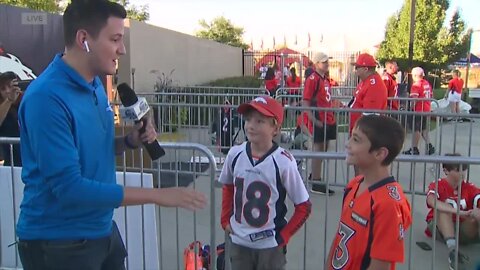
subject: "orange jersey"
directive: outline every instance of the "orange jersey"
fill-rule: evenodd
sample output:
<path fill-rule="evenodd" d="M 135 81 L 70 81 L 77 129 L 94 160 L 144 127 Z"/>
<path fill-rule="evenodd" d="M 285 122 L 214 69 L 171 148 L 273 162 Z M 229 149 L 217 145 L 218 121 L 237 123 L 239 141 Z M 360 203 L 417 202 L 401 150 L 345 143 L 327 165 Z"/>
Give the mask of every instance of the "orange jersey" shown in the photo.
<path fill-rule="evenodd" d="M 387 92 L 388 98 L 397 98 L 398 96 L 397 89 L 398 91 L 398 85 L 396 81 L 396 77 L 391 74 L 387 73 L 383 76 L 383 81 L 387 89 Z M 388 100 L 387 103 L 388 103 L 387 108 L 393 110 L 398 110 L 399 108 L 399 101 L 397 100 Z"/>
<path fill-rule="evenodd" d="M 410 206 L 399 183 L 391 176 L 367 188 L 362 194 L 356 194 L 363 180 L 363 176 L 357 176 L 350 181 L 345 190 L 339 227 L 332 245 L 331 256 L 328 263 L 329 269 L 341 270 L 362 270 L 368 268 L 372 259 L 392 262 L 391 270 L 395 269 L 395 262 L 404 262 L 404 234 L 411 224 L 412 220 Z"/>
<path fill-rule="evenodd" d="M 450 91 L 454 91 L 460 94 L 462 93 L 463 85 L 464 85 L 464 81 L 460 78 L 453 78 L 453 79 L 449 81 L 448 88 Z"/>
<path fill-rule="evenodd" d="M 305 81 L 303 96 L 303 100 L 310 101 L 316 100 L 316 106 L 320 108 L 332 108 L 330 80 L 326 77 L 322 77 L 318 72 L 313 72 Z M 324 111 L 317 111 L 317 119 L 319 113 L 320 115 L 319 120 L 329 125 L 335 124 L 335 120 L 333 111 L 329 111 L 325 113 Z"/>
<path fill-rule="evenodd" d="M 413 84 L 411 88 L 410 97 L 414 98 L 425 99 L 430 99 L 432 96 L 432 88 L 428 81 L 424 79 L 421 80 L 413 83 Z M 416 101 L 415 104 L 414 111 L 419 112 L 430 112 L 431 110 L 431 101 L 429 100 L 423 100 L 421 101 Z"/>
<path fill-rule="evenodd" d="M 380 75 L 376 72 L 359 83 L 356 90 L 353 100 L 350 107 L 354 109 L 364 109 L 385 110 L 387 107 L 387 89 Z M 350 118 L 350 134 L 356 122 L 361 115 L 361 113 L 351 113 Z"/>

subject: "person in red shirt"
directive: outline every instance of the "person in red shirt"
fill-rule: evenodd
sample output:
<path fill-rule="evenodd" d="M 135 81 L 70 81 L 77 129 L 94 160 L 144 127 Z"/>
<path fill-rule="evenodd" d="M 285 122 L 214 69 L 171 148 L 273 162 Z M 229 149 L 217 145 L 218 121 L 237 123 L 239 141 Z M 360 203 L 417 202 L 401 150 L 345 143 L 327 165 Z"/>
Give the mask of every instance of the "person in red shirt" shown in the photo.
<path fill-rule="evenodd" d="M 360 78 L 360 82 L 357 86 L 353 99 L 350 103 L 350 107 L 353 109 L 364 109 L 385 110 L 387 107 L 387 89 L 380 75 L 376 72 L 375 68 L 377 64 L 373 56 L 365 53 L 359 55 L 356 62 L 354 63 L 356 75 Z M 351 113 L 350 118 L 350 135 L 356 122 L 362 115 L 362 113 Z"/>
<path fill-rule="evenodd" d="M 410 97 L 414 99 L 413 102 L 413 108 L 415 112 L 431 112 L 431 106 L 432 88 L 429 82 L 424 79 L 425 74 L 421 67 L 415 67 L 412 69 L 412 73 L 413 83 L 410 92 Z M 430 143 L 429 136 L 429 131 L 427 123 L 428 119 L 428 116 L 415 115 L 412 120 L 412 127 L 414 131 L 413 143 L 412 147 L 408 150 L 403 152 L 403 154 L 410 155 L 419 155 L 419 151 L 418 147 L 420 139 L 422 136 L 427 146 L 427 154 L 431 155 L 435 153 L 435 147 Z"/>
<path fill-rule="evenodd" d="M 436 206 L 437 212 L 437 230 L 438 238 L 445 241 L 449 250 L 448 261 L 449 259 L 450 269 L 454 269 L 455 265 L 455 257 L 457 242 L 455 236 L 455 232 L 456 216 L 458 207 L 457 203 L 460 195 L 460 209 L 458 213 L 460 217 L 459 240 L 461 244 L 465 244 L 480 243 L 479 233 L 480 215 L 480 189 L 471 183 L 467 183 L 464 179 L 467 168 L 466 164 L 460 164 L 444 163 L 442 166 L 446 177 L 433 182 L 429 186 L 426 200 L 427 206 L 430 210 L 426 217 L 427 227 L 425 231 L 426 235 L 431 237 L 434 230 L 434 209 Z M 458 257 L 459 268 L 464 263 L 466 258 L 459 252 Z M 461 155 L 457 153 L 453 154 L 447 154 L 444 156 L 452 156 L 457 157 Z M 460 184 L 461 186 L 461 193 L 459 196 L 457 191 Z"/>
<path fill-rule="evenodd" d="M 308 115 L 306 111 L 303 111 L 297 118 L 296 129 L 294 132 L 294 142 L 293 147 L 294 149 L 307 150 L 312 149 L 313 135 L 313 124 L 309 119 Z"/>
<path fill-rule="evenodd" d="M 387 100 L 387 107 L 389 110 L 396 111 L 399 109 L 399 101 L 397 100 L 391 100 L 398 97 L 397 92 L 398 86 L 395 75 L 396 75 L 398 71 L 398 67 L 397 62 L 396 62 L 392 60 L 388 60 L 390 61 L 386 61 L 385 65 L 386 71 L 383 75 L 382 78 L 385 85 L 387 89 L 387 93 L 389 100 Z"/>
<path fill-rule="evenodd" d="M 348 106 L 353 109 L 362 109 L 385 110 L 387 107 L 387 89 L 380 76 L 375 70 L 377 63 L 374 58 L 374 57 L 366 53 L 364 53 L 359 55 L 355 63 L 352 63 L 355 67 L 356 74 L 361 80 L 357 87 L 353 97 Z M 363 115 L 370 114 L 367 112 L 351 112 L 350 117 L 349 133 L 351 134 L 357 120 Z M 354 166 L 355 175 L 358 175 L 358 169 Z"/>
<path fill-rule="evenodd" d="M 449 101 L 452 113 L 459 113 L 459 104 L 461 100 L 462 90 L 464 85 L 464 81 L 460 78 L 460 71 L 456 70 L 455 69 L 452 73 L 453 78 L 449 82 L 448 86 L 448 90 L 445 95 L 445 98 Z"/>
<path fill-rule="evenodd" d="M 286 83 L 287 87 L 290 88 L 297 88 L 295 89 L 291 89 L 295 91 L 296 92 L 290 92 L 289 90 L 289 94 L 297 94 L 298 92 L 298 88 L 302 87 L 301 86 L 301 81 L 300 77 L 297 76 L 295 67 L 291 67 L 293 68 L 290 68 L 290 76 L 287 78 Z"/>
<path fill-rule="evenodd" d="M 326 108 L 332 108 L 331 93 L 329 80 L 326 75 L 329 67 L 329 58 L 325 53 L 319 52 L 313 56 L 313 60 L 315 71 L 305 81 L 302 104 L 303 107 Z M 320 151 L 324 152 L 328 150 L 328 144 L 330 140 L 335 140 L 337 135 L 337 127 L 333 111 L 324 110 L 318 111 L 319 110 L 307 111 L 309 119 L 314 125 L 314 134 L 313 151 Z M 333 194 L 334 190 L 327 190 L 325 183 L 321 183 L 321 172 L 322 160 L 318 159 L 312 159 L 312 192 L 323 194 Z"/>
<path fill-rule="evenodd" d="M 375 115 L 367 115 L 360 118 L 352 131 L 352 135 L 346 145 L 347 163 L 358 167 L 362 175 L 354 177 L 345 188 L 339 225 L 332 244 L 324 269 L 360 270 L 373 269 L 378 270 L 395 269 L 395 264 L 403 262 L 404 258 L 404 238 L 406 230 L 410 227 L 412 220 L 410 205 L 403 192 L 401 185 L 391 176 L 389 166 L 401 150 L 405 137 L 405 131 L 398 121 L 390 117 Z"/>
<path fill-rule="evenodd" d="M 277 88 L 278 90 L 278 82 L 275 77 L 275 71 L 272 67 L 268 67 L 265 78 L 264 83 L 265 81 L 265 87 L 268 92 L 270 96 L 274 96 L 276 93 Z"/>

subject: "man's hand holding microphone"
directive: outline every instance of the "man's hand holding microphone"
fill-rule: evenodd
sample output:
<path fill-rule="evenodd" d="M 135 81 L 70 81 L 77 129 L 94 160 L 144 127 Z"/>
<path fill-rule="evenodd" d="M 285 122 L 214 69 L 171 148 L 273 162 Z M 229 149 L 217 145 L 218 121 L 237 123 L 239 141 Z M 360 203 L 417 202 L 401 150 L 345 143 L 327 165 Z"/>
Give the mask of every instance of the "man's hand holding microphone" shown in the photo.
<path fill-rule="evenodd" d="M 137 148 L 143 143 L 153 161 L 165 155 L 165 151 L 159 144 L 157 140 L 157 133 L 152 122 L 152 118 L 147 115 L 149 108 L 144 98 L 138 98 L 135 93 L 127 84 L 123 83 L 117 87 L 123 107 L 121 109 L 121 117 L 125 120 L 135 121 L 134 130 L 125 137 L 125 144 L 131 148 Z M 161 206 L 170 207 L 179 207 L 191 210 L 203 209 L 206 205 L 206 198 L 204 194 L 200 193 L 189 187 L 181 187 L 150 189 L 127 187 L 126 186 L 122 205 L 134 205 L 146 203 L 153 203 Z"/>

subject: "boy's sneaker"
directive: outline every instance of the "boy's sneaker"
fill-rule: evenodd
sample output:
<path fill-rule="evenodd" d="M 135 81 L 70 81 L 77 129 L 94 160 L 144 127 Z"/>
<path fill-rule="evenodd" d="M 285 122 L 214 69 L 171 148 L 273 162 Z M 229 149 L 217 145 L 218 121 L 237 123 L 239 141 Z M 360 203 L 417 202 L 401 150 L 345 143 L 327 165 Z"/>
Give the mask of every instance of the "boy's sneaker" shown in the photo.
<path fill-rule="evenodd" d="M 410 148 L 409 150 L 402 152 L 402 154 L 407 155 L 419 155 L 419 149 L 416 147 L 412 147 L 414 148 Z"/>
<path fill-rule="evenodd" d="M 327 188 L 325 183 L 320 183 L 316 182 L 318 183 L 312 183 L 311 186 L 311 192 L 314 193 L 320 194 L 324 194 L 324 195 L 328 193 L 328 195 L 332 195 L 336 193 L 332 190 L 330 189 L 329 188 L 327 192 Z"/>
<path fill-rule="evenodd" d="M 449 269 L 452 270 L 461 270 L 465 269 L 466 265 L 467 260 L 468 262 L 468 257 L 459 252 L 458 253 L 458 269 L 455 268 L 455 253 L 456 253 L 455 249 L 454 249 L 449 252 L 448 260 L 449 264 Z"/>
<path fill-rule="evenodd" d="M 429 155 L 433 155 L 435 152 L 435 147 L 430 143 L 429 142 L 427 153 Z"/>

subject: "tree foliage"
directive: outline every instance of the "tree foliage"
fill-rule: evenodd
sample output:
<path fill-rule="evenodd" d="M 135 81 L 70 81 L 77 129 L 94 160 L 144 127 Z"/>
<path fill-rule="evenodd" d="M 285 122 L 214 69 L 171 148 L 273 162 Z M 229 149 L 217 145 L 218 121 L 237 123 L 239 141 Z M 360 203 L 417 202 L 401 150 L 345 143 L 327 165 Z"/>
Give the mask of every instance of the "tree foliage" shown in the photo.
<path fill-rule="evenodd" d="M 0 0 L 0 4 L 4 4 L 21 7 L 28 8 L 35 10 L 48 12 L 57 13 L 61 12 L 63 10 L 61 6 L 60 0 Z"/>
<path fill-rule="evenodd" d="M 449 24 L 444 26 L 446 16 L 446 12 L 449 7 L 449 0 L 416 0 L 414 40 L 414 51 L 413 55 L 414 65 L 420 65 L 427 69 L 440 68 L 466 55 L 468 44 L 469 31 L 458 10 L 454 12 Z M 411 0 L 405 0 L 404 4 L 399 12 L 390 17 L 386 25 L 385 38 L 381 44 L 377 56 L 377 58 L 382 62 L 389 59 L 393 59 L 397 60 L 401 68 L 406 68 L 408 64 L 408 57 L 410 14 L 410 6 Z"/>
<path fill-rule="evenodd" d="M 67 5 L 70 1 L 67 2 L 63 0 L 0 0 L 0 4 L 6 4 L 14 6 L 29 8 L 35 10 L 48 12 L 55 13 L 62 13 Z M 148 5 L 144 5 L 140 6 L 132 5 L 129 0 L 114 0 L 114 2 L 118 3 L 124 6 L 127 11 L 127 16 L 128 18 L 140 21 L 147 21 L 150 15 Z"/>
<path fill-rule="evenodd" d="M 149 6 L 147 5 L 137 6 L 132 4 L 131 5 L 129 0 L 113 0 L 116 2 L 124 6 L 127 11 L 127 16 L 128 18 L 143 22 L 149 20 L 150 15 L 149 12 Z"/>
<path fill-rule="evenodd" d="M 199 21 L 199 24 L 203 29 L 196 32 L 197 37 L 203 38 L 215 41 L 232 46 L 236 47 L 240 47 L 246 49 L 249 47 L 248 44 L 244 43 L 242 37 L 244 33 L 243 27 L 239 27 L 234 25 L 230 20 L 222 16 L 214 18 L 209 24 L 203 19 Z"/>

